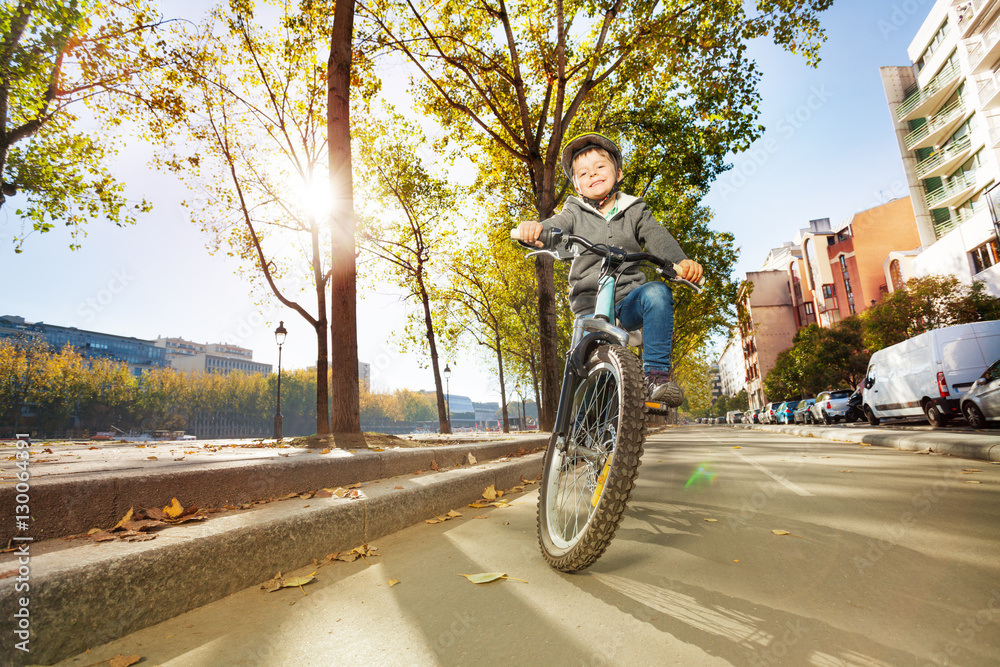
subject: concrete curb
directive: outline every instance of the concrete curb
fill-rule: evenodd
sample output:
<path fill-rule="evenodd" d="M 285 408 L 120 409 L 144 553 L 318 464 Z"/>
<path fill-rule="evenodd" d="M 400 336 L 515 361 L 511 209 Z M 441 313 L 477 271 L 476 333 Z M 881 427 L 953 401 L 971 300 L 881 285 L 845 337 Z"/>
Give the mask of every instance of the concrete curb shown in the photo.
<path fill-rule="evenodd" d="M 514 454 L 520 447 L 530 451 L 547 446 L 548 436 L 528 439 L 387 450 L 383 452 L 335 450 L 326 455 L 309 450 L 291 450 L 294 454 L 287 458 L 178 465 L 160 469 L 143 468 L 33 479 L 30 484 L 31 527 L 29 533 L 35 541 L 80 534 L 94 527 L 110 528 L 132 507 L 163 507 L 175 496 L 186 507 L 193 504 L 203 508 L 217 508 L 284 496 L 288 494 L 375 480 L 431 469 L 433 462 L 443 468 L 466 462 L 469 452 L 482 462 Z M 14 484 L 0 485 L 0 516 L 14 517 L 16 493 Z M 0 544 L 6 544 L 16 534 L 14 521 L 0 523 Z"/>
<path fill-rule="evenodd" d="M 450 510 L 459 509 L 480 497 L 484 488 L 492 484 L 498 489 L 509 489 L 520 484 L 520 478 L 533 479 L 541 472 L 543 452 L 516 459 L 403 478 L 386 479 L 364 486 L 361 500 L 335 498 L 285 501 L 230 515 L 217 515 L 201 523 L 170 527 L 159 531 L 155 540 L 137 543 L 89 543 L 30 557 L 29 591 L 16 591 L 19 576 L 0 580 L 0 616 L 13 622 L 22 597 L 29 599 L 30 625 L 30 654 L 14 648 L 20 640 L 9 628 L 0 634 L 0 653 L 3 665 L 49 664 L 271 579 L 277 571 L 288 572 L 307 565 L 331 552 L 348 550 Z M 8 559 L 2 570 L 18 567 Z M 441 464 L 441 448 L 433 448 Z"/>
<path fill-rule="evenodd" d="M 731 426 L 738 428 L 825 439 L 834 441 L 859 443 L 893 448 L 908 451 L 928 451 L 968 459 L 991 461 L 1000 461 L 1000 436 L 982 435 L 960 433 L 920 433 L 857 428 L 850 429 L 768 425 L 746 425 L 740 424 Z"/>

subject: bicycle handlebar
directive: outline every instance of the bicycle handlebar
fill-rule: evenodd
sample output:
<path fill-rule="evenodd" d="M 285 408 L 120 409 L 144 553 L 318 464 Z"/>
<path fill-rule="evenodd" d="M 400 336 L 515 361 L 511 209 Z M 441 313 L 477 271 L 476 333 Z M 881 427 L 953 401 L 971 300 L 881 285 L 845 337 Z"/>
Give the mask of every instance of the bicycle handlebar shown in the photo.
<path fill-rule="evenodd" d="M 588 251 L 603 257 L 614 257 L 622 263 L 645 261 L 655 265 L 658 273 L 673 281 L 685 283 L 699 291 L 705 285 L 705 276 L 701 277 L 696 284 L 679 277 L 683 273 L 683 269 L 678 265 L 646 252 L 632 253 L 627 253 L 620 248 L 603 244 L 595 244 L 583 237 L 570 234 L 565 234 L 558 228 L 542 229 L 537 240 L 547 246 L 556 245 L 564 239 L 567 245 L 578 244 Z M 510 232 L 511 238 L 528 248 L 539 249 L 522 241 L 518 234 L 518 230 L 515 226 Z"/>

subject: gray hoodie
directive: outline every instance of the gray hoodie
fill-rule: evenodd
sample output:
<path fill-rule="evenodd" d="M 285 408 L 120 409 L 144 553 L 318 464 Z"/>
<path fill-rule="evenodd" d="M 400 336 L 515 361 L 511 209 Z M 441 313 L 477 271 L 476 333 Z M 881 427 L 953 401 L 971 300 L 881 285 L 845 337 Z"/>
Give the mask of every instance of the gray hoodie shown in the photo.
<path fill-rule="evenodd" d="M 575 196 L 568 197 L 561 212 L 542 222 L 544 228 L 559 228 L 565 233 L 581 236 L 594 243 L 601 243 L 622 248 L 628 253 L 645 251 L 678 264 L 687 257 L 671 234 L 655 220 L 642 198 L 619 193 L 618 210 L 610 222 L 594 207 Z M 592 253 L 584 253 L 573 260 L 569 276 L 569 302 L 575 315 L 591 315 L 595 307 L 600 271 L 601 258 Z M 619 277 L 614 297 L 616 304 L 635 288 L 647 281 L 637 264 L 630 264 Z"/>

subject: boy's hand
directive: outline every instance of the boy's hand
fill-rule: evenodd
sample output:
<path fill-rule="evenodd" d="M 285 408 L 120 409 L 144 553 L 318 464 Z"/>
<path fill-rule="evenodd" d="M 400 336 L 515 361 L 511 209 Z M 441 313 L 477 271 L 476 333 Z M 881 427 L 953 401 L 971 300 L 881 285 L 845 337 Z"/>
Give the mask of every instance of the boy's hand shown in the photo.
<path fill-rule="evenodd" d="M 518 235 L 518 239 L 523 243 L 532 245 L 541 249 L 545 245 L 537 240 L 543 229 L 543 227 L 538 221 L 526 221 L 519 224 L 517 229 Z"/>
<path fill-rule="evenodd" d="M 696 284 L 702 278 L 704 270 L 701 264 L 689 259 L 686 259 L 681 261 L 678 265 L 682 271 L 678 275 L 682 278 Z"/>

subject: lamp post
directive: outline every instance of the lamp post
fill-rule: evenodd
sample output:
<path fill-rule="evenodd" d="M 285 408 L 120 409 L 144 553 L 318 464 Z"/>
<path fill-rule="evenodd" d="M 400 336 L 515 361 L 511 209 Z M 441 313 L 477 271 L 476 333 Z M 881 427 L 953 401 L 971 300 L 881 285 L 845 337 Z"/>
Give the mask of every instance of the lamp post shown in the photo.
<path fill-rule="evenodd" d="M 450 377 L 452 372 L 447 363 L 442 373 L 446 381 L 446 392 L 447 396 L 446 401 L 447 425 L 449 433 L 451 432 L 450 396 Z"/>
<path fill-rule="evenodd" d="M 279 326 L 275 331 L 275 339 L 279 349 L 278 377 L 276 411 L 274 419 L 274 437 L 277 441 L 282 439 L 281 389 L 281 359 L 282 347 L 288 331 L 283 327 L 283 321 L 279 321 Z"/>

